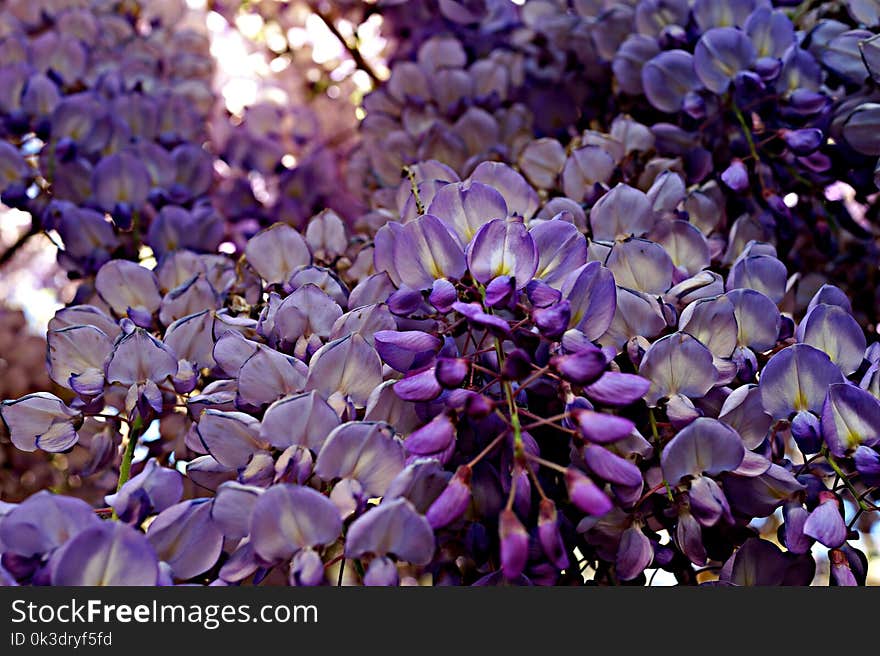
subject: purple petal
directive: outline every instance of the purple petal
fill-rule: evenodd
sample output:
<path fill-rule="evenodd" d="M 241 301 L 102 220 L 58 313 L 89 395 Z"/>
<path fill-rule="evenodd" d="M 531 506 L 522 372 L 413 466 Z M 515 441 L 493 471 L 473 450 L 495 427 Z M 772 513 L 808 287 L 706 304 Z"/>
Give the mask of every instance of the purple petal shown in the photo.
<path fill-rule="evenodd" d="M 717 27 L 709 30 L 702 35 L 695 48 L 693 61 L 696 74 L 704 85 L 714 93 L 721 94 L 726 92 L 734 75 L 740 71 L 747 70 L 755 60 L 756 55 L 754 46 L 746 34 L 741 30 L 730 27 Z"/>
<path fill-rule="evenodd" d="M 590 225 L 593 239 L 610 241 L 631 236 L 641 236 L 651 230 L 655 220 L 649 200 L 645 193 L 628 185 L 620 183 L 599 199 L 590 211 Z"/>
<path fill-rule="evenodd" d="M 419 565 L 426 565 L 433 557 L 435 546 L 433 530 L 425 517 L 419 514 L 408 500 L 400 497 L 383 503 L 367 512 L 352 523 L 347 533 L 345 551 L 347 556 L 356 558 L 371 553 L 380 556 L 391 554 L 402 560 Z"/>
<path fill-rule="evenodd" d="M 118 316 L 126 316 L 130 310 L 138 310 L 150 315 L 158 310 L 162 300 L 159 293 L 158 282 L 153 272 L 133 262 L 122 260 L 112 260 L 100 268 L 95 279 L 95 288 L 102 298 Z"/>
<path fill-rule="evenodd" d="M 666 292 L 672 285 L 674 267 L 671 259 L 661 245 L 650 241 L 636 238 L 632 238 L 615 244 L 606 262 L 606 266 L 613 274 L 617 285 L 654 295 Z"/>
<path fill-rule="evenodd" d="M 820 503 L 810 514 L 803 526 L 803 534 L 813 538 L 825 546 L 831 548 L 839 547 L 846 541 L 847 531 L 843 517 L 840 512 L 836 498 L 832 497 L 831 499 Z"/>
<path fill-rule="evenodd" d="M 511 509 L 505 509 L 500 513 L 499 524 L 500 554 L 502 572 L 505 578 L 509 580 L 515 579 L 522 574 L 528 559 L 528 550 L 529 536 L 522 524 Z"/>
<path fill-rule="evenodd" d="M 507 214 L 520 216 L 528 220 L 534 215 L 540 204 L 538 194 L 526 181 L 521 174 L 506 164 L 499 162 L 486 161 L 479 164 L 474 170 L 469 179 L 473 183 L 483 183 L 493 188 L 501 193 L 507 205 Z"/>
<path fill-rule="evenodd" d="M 140 384 L 149 381 L 160 383 L 177 372 L 177 359 L 167 346 L 141 328 L 137 328 L 132 332 L 124 336 L 116 343 L 106 367 L 107 382 L 116 382 L 126 385 Z"/>
<path fill-rule="evenodd" d="M 250 531 L 250 523 L 253 509 L 259 496 L 264 492 L 263 488 L 249 485 L 243 485 L 234 481 L 228 481 L 218 487 L 214 500 L 211 506 L 211 517 L 214 523 L 224 536 L 230 539 L 238 540 L 248 535 Z"/>
<path fill-rule="evenodd" d="M 471 273 L 477 281 L 485 284 L 502 275 L 507 275 L 514 279 L 516 289 L 521 289 L 533 278 L 538 265 L 538 256 L 534 240 L 522 222 L 496 219 L 482 226 L 475 235 L 467 250 L 467 262 Z"/>
<path fill-rule="evenodd" d="M 732 428 L 717 420 L 703 417 L 695 420 L 676 435 L 663 449 L 661 456 L 661 464 L 665 478 L 675 485 L 685 476 L 698 476 L 704 473 L 714 476 L 722 472 L 736 470 L 744 458 L 744 449 L 741 438 Z"/>
<path fill-rule="evenodd" d="M 284 484 L 273 486 L 259 497 L 253 507 L 250 526 L 250 536 L 256 553 L 266 561 L 273 562 L 288 559 L 300 549 L 328 545 L 338 538 L 342 530 L 342 523 L 336 507 L 324 496 L 312 488 Z"/>
<path fill-rule="evenodd" d="M 716 377 L 712 353 L 696 339 L 686 333 L 679 332 L 660 339 L 652 345 L 645 354 L 639 370 L 641 376 L 651 381 L 651 387 L 645 398 L 650 405 L 656 405 L 659 399 L 679 394 L 694 398 L 701 398 L 714 386 Z"/>
<path fill-rule="evenodd" d="M 590 399 L 598 403 L 614 407 L 620 407 L 628 405 L 643 397 L 650 387 L 650 381 L 640 376 L 612 371 L 607 371 L 599 379 L 585 388 L 585 392 Z"/>
<path fill-rule="evenodd" d="M 297 231 L 287 224 L 278 223 L 260 232 L 248 241 L 245 254 L 250 264 L 261 278 L 269 284 L 274 284 L 287 282 L 298 267 L 311 263 L 311 254 L 304 238 Z"/>
<path fill-rule="evenodd" d="M 371 393 L 382 381 L 381 364 L 379 356 L 373 347 L 358 333 L 354 333 L 349 336 L 326 344 L 313 355 L 308 367 L 308 378 L 305 385 L 306 390 L 316 390 L 326 398 L 337 392 L 351 399 L 356 405 L 364 406 Z"/>
<path fill-rule="evenodd" d="M 27 395 L 17 400 L 5 401 L 0 404 L 0 415 L 8 430 L 13 444 L 18 448 L 25 451 L 33 451 L 39 448 L 46 451 L 55 452 L 65 451 L 78 441 L 78 436 L 74 428 L 74 421 L 81 419 L 80 414 L 66 406 L 60 398 L 48 393 L 40 392 Z"/>
<path fill-rule="evenodd" d="M 622 580 L 632 580 L 642 573 L 646 567 L 651 564 L 654 556 L 654 550 L 651 542 L 638 526 L 632 526 L 623 532 L 616 556 L 616 574 Z"/>
<path fill-rule="evenodd" d="M 436 279 L 459 279 L 464 275 L 466 267 L 464 250 L 442 220 L 428 213 L 404 225 L 397 235 L 393 245 L 394 263 L 402 284 L 416 290 L 430 289 Z"/>
<path fill-rule="evenodd" d="M 113 343 L 103 331 L 93 325 L 76 325 L 55 330 L 51 330 L 47 333 L 49 373 L 52 380 L 63 387 L 72 389 L 72 379 L 82 375 L 99 373 L 103 376 L 105 364 L 113 349 Z"/>
<path fill-rule="evenodd" d="M 58 586 L 155 586 L 158 582 L 158 561 L 155 552 L 143 534 L 122 523 L 105 522 L 79 533 L 52 557 L 52 584 Z"/>
<path fill-rule="evenodd" d="M 239 412 L 226 412 L 208 409 L 202 413 L 197 426 L 198 435 L 205 448 L 218 462 L 227 467 L 238 469 L 244 467 L 255 453 L 267 447 L 259 438 L 259 421 L 249 415 Z"/>
<path fill-rule="evenodd" d="M 353 478 L 359 481 L 370 496 L 382 496 L 393 479 L 404 467 L 404 448 L 400 441 L 393 436 L 390 426 L 380 422 L 348 422 L 335 429 L 328 437 L 319 453 L 315 466 L 315 474 L 327 482 L 340 478 Z"/>
<path fill-rule="evenodd" d="M 398 371 L 405 373 L 414 369 L 419 369 L 428 364 L 434 357 L 441 345 L 440 339 L 433 335 L 422 331 L 404 331 L 388 330 L 375 333 L 374 338 L 375 347 L 379 355 L 385 363 Z"/>
<path fill-rule="evenodd" d="M 299 360 L 262 345 L 258 345 L 257 349 L 242 365 L 238 373 L 238 396 L 246 404 L 259 407 L 271 403 L 287 394 L 301 392 L 306 386 L 308 372 L 306 366 Z"/>
<path fill-rule="evenodd" d="M 832 454 L 838 457 L 843 457 L 860 445 L 873 446 L 880 443 L 880 401 L 870 393 L 847 382 L 830 384 L 821 410 L 821 425 L 822 435 Z"/>
<path fill-rule="evenodd" d="M 634 423 L 627 419 L 610 414 L 581 409 L 572 412 L 578 430 L 583 437 L 590 442 L 598 444 L 606 444 L 618 441 L 630 435 L 635 428 Z"/>
<path fill-rule="evenodd" d="M 460 244 L 467 245 L 482 225 L 494 219 L 505 219 L 508 215 L 508 208 L 503 196 L 490 186 L 477 181 L 448 184 L 438 191 L 428 208 L 428 214 L 438 217 L 458 238 Z"/>
<path fill-rule="evenodd" d="M 426 518 L 433 529 L 442 528 L 458 520 L 466 511 L 472 498 L 471 483 L 472 474 L 471 468 L 463 465 L 459 467 L 447 486 L 429 507 L 426 513 Z"/>
<path fill-rule="evenodd" d="M 780 314 L 776 304 L 761 292 L 749 289 L 736 289 L 725 294 L 733 305 L 738 331 L 738 344 L 760 353 L 771 349 L 778 341 L 781 322 Z"/>
<path fill-rule="evenodd" d="M 584 450 L 584 460 L 592 472 L 604 480 L 627 487 L 641 486 L 643 480 L 642 473 L 634 463 L 602 447 L 596 446 L 587 446 Z"/>
<path fill-rule="evenodd" d="M 805 344 L 795 344 L 776 353 L 765 366 L 759 381 L 759 387 L 764 408 L 774 419 L 787 419 L 792 413 L 807 410 L 819 415 L 829 386 L 843 381 L 843 377 L 838 367 L 821 351 Z"/>
<path fill-rule="evenodd" d="M 618 300 L 613 273 L 598 262 L 591 262 L 573 271 L 565 280 L 561 289 L 562 294 L 571 303 L 571 316 L 570 327 L 582 331 L 589 341 L 598 339 L 607 331 L 614 318 Z"/>
<path fill-rule="evenodd" d="M 259 436 L 262 441 L 279 448 L 284 448 L 294 445 L 304 446 L 318 452 L 327 437 L 340 423 L 337 414 L 317 392 L 313 391 L 279 399 L 268 407 L 259 428 Z"/>
<path fill-rule="evenodd" d="M 646 63 L 642 70 L 642 84 L 645 94 L 652 105 L 661 111 L 671 113 L 679 111 L 687 94 L 699 88 L 700 83 L 694 70 L 694 56 L 682 50 L 669 50 L 658 55 Z"/>
<path fill-rule="evenodd" d="M 223 544 L 223 536 L 211 518 L 211 503 L 206 499 L 198 499 L 179 503 L 160 513 L 150 525 L 147 532 L 147 538 L 161 560 L 169 565 L 175 578 L 186 580 L 201 574 L 214 566 L 221 553 Z"/>
<path fill-rule="evenodd" d="M 798 341 L 807 344 L 825 352 L 842 371 L 846 375 L 854 373 L 862 363 L 867 344 L 864 332 L 852 316 L 844 309 L 835 305 L 817 304 L 807 314 L 799 326 L 797 333 Z"/>

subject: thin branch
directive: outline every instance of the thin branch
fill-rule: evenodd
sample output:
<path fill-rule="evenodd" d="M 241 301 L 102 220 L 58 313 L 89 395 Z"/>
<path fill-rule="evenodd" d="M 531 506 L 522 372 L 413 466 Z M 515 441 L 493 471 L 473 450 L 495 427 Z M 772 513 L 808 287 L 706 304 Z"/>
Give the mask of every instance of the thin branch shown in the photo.
<path fill-rule="evenodd" d="M 26 231 L 8 248 L 0 255 L 0 267 L 1 267 L 8 263 L 15 255 L 31 238 L 40 232 L 37 226 L 37 222 L 33 220 L 32 221 L 30 228 Z"/>
<path fill-rule="evenodd" d="M 351 45 L 338 29 L 332 19 L 311 2 L 310 4 L 311 10 L 326 26 L 345 48 L 354 61 L 357 67 L 368 75 L 375 85 L 381 84 L 381 80 L 363 56 L 356 45 Z"/>

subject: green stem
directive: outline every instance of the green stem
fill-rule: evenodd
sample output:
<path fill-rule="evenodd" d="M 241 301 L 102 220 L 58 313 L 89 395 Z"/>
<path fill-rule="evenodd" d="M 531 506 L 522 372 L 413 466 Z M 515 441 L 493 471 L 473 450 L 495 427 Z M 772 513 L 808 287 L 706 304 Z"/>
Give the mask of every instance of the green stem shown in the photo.
<path fill-rule="evenodd" d="M 654 408 L 649 408 L 649 420 L 654 440 L 654 445 L 658 452 L 659 453 L 661 449 L 659 432 L 654 412 Z M 663 484 L 666 490 L 667 496 L 670 502 L 674 502 L 674 498 L 671 487 L 665 477 L 663 479 Z"/>
<path fill-rule="evenodd" d="M 510 416 L 510 420 L 513 431 L 514 439 L 514 454 L 517 459 L 521 458 L 524 452 L 522 437 L 522 431 L 518 408 L 510 381 L 501 379 L 501 384 L 504 391 Z M 499 373 L 503 370 L 504 362 L 504 355 L 500 339 L 495 337 L 495 346 L 498 363 Z"/>
<path fill-rule="evenodd" d="M 872 509 L 866 505 L 858 491 L 843 471 L 830 453 L 826 454 L 826 460 L 834 471 L 839 477 L 851 494 L 854 500 L 862 511 L 869 511 Z"/>
<path fill-rule="evenodd" d="M 742 112 L 734 102 L 732 108 L 742 129 L 750 150 L 750 153 L 756 163 L 760 161 L 751 131 L 747 124 L 744 116 Z"/>
<path fill-rule="evenodd" d="M 144 431 L 144 427 L 142 418 L 138 416 L 132 423 L 129 430 L 128 441 L 120 466 L 119 477 L 117 487 L 117 493 L 130 478 L 132 462 L 135 450 L 140 438 Z M 111 518 L 117 521 L 118 517 L 116 511 L 114 510 Z"/>

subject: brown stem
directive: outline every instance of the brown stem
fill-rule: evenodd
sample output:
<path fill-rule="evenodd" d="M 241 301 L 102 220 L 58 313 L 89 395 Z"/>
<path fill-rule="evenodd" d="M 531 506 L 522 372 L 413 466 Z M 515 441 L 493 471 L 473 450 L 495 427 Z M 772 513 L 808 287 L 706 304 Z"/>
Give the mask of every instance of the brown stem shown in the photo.
<path fill-rule="evenodd" d="M 350 44 L 346 38 L 340 32 L 331 18 L 317 7 L 314 3 L 310 3 L 310 7 L 312 11 L 327 27 L 330 31 L 340 42 L 345 48 L 354 61 L 358 68 L 363 71 L 368 75 L 375 85 L 381 84 L 381 81 L 375 72 L 363 56 L 356 45 Z"/>
<path fill-rule="evenodd" d="M 0 267 L 1 267 L 8 263 L 22 247 L 26 244 L 29 239 L 40 232 L 40 231 L 37 227 L 36 221 L 32 220 L 30 228 L 25 232 L 8 248 L 0 255 Z"/>

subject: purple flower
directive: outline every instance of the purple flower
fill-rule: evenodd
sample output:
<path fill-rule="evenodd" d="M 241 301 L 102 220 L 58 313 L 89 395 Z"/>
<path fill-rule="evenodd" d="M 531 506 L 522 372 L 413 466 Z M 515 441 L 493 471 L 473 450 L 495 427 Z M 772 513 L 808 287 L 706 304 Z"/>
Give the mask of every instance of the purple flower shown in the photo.
<path fill-rule="evenodd" d="M 154 586 L 158 584 L 159 569 L 157 555 L 143 534 L 122 523 L 102 522 L 77 534 L 53 555 L 51 562 L 51 585 L 64 586 Z"/>
<path fill-rule="evenodd" d="M 58 452 L 67 450 L 78 441 L 76 430 L 82 419 L 81 414 L 66 406 L 60 398 L 48 393 L 40 392 L 25 396 L 13 401 L 4 401 L 0 406 L 0 414 L 13 442 L 16 447 L 25 451 L 33 451 L 39 448 L 45 451 Z"/>

